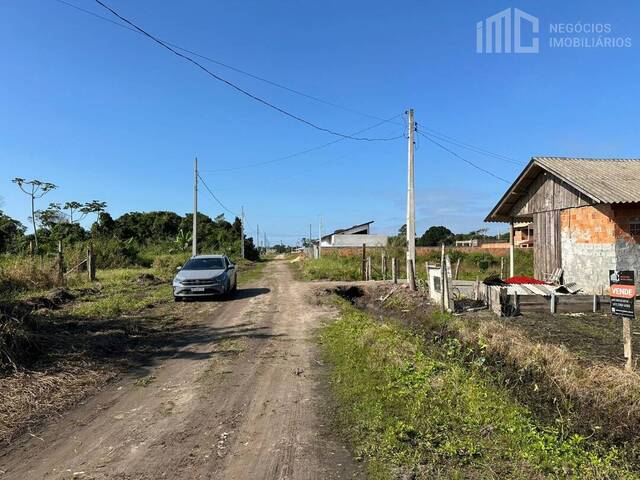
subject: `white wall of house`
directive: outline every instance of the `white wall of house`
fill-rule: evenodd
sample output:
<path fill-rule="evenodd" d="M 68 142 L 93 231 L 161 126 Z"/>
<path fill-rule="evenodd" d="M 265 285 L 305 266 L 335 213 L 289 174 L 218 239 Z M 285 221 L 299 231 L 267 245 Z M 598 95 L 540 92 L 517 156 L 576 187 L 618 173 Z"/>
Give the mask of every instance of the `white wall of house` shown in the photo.
<path fill-rule="evenodd" d="M 322 247 L 360 247 L 364 244 L 368 247 L 386 247 L 388 242 L 388 237 L 385 235 L 361 234 L 335 234 L 330 237 L 330 241 L 324 240 L 321 242 Z"/>

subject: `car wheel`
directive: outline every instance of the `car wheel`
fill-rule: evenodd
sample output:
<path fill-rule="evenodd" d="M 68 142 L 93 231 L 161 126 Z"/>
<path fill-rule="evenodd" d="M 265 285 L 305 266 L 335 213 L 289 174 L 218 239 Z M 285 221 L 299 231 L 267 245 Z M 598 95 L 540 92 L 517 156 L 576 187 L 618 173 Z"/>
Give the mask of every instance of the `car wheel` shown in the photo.
<path fill-rule="evenodd" d="M 174 300 L 175 302 L 179 302 L 183 300 L 180 297 L 176 296 L 174 296 Z"/>

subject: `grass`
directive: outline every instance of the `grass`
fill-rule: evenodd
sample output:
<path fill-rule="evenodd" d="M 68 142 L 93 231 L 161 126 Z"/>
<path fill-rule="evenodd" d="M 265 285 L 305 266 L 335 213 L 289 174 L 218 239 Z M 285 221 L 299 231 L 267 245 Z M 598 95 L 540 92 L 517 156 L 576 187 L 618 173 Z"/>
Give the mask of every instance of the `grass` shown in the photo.
<path fill-rule="evenodd" d="M 152 281 L 141 280 L 145 274 L 153 275 L 154 269 L 131 268 L 101 271 L 98 275 L 98 283 L 92 286 L 92 289 L 77 302 L 68 309 L 68 313 L 75 316 L 96 318 L 115 317 L 127 314 L 131 314 L 156 305 L 172 300 L 172 293 L 171 286 L 168 281 L 159 279 Z"/>
<path fill-rule="evenodd" d="M 263 260 L 256 262 L 245 260 L 240 260 L 236 263 L 238 270 L 237 274 L 238 276 L 238 285 L 245 285 L 256 281 L 261 278 L 267 265 L 270 260 Z"/>
<path fill-rule="evenodd" d="M 342 317 L 323 328 L 321 336 L 323 350 L 332 367 L 332 382 L 338 402 L 340 419 L 360 458 L 366 460 L 370 476 L 375 479 L 400 478 L 436 478 L 521 479 L 544 478 L 624 479 L 639 478 L 625 462 L 619 451 L 575 434 L 567 435 L 558 426 L 538 424 L 534 415 L 514 398 L 507 389 L 487 381 L 482 363 L 469 364 L 462 359 L 464 347 L 455 338 L 432 343 L 396 324 L 376 321 L 345 302 L 341 302 Z"/>
<path fill-rule="evenodd" d="M 298 277 L 305 280 L 356 281 L 361 279 L 361 258 L 354 256 L 347 256 L 343 257 L 336 255 L 327 255 L 317 259 L 305 259 L 294 264 L 298 269 Z"/>
<path fill-rule="evenodd" d="M 295 264 L 298 271 L 297 276 L 302 279 L 310 281 L 317 280 L 349 281 L 362 280 L 362 260 L 360 256 L 341 256 L 334 253 L 324 255 L 319 259 L 313 259 L 305 258 Z M 461 259 L 458 279 L 474 280 L 478 277 L 482 279 L 490 275 L 500 275 L 501 258 L 484 252 L 476 252 L 468 254 L 455 250 L 449 250 L 453 269 L 455 269 L 457 258 Z M 531 250 L 517 249 L 515 259 L 515 275 L 533 276 L 533 256 Z M 428 256 L 417 256 L 416 261 L 417 278 L 426 279 L 425 262 L 433 264 L 440 264 L 440 252 L 434 252 Z M 391 277 L 391 259 L 394 255 L 398 260 L 399 278 L 406 278 L 406 266 L 403 251 L 387 251 L 387 278 Z M 382 280 L 382 266 L 381 249 L 370 253 L 372 265 L 372 276 L 374 280 Z M 507 256 L 503 256 L 505 275 L 508 271 L 509 260 Z"/>

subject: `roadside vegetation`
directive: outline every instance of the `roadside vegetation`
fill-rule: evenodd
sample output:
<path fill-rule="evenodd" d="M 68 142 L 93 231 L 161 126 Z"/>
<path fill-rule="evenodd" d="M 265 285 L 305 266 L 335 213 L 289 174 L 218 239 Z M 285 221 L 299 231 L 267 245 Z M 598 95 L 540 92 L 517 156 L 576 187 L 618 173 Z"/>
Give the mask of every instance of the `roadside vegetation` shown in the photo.
<path fill-rule="evenodd" d="M 517 390 L 526 388 L 542 378 L 549 361 L 559 366 L 564 361 L 570 376 L 579 373 L 568 355 L 552 360 L 551 351 L 541 347 L 524 350 L 524 339 L 508 354 L 510 347 L 504 336 L 500 342 L 487 332 L 479 329 L 473 337 L 450 318 L 431 312 L 420 318 L 419 325 L 405 325 L 388 317 L 378 320 L 340 299 L 340 317 L 323 328 L 321 339 L 323 351 L 332 368 L 332 384 L 337 398 L 340 422 L 353 445 L 357 456 L 365 461 L 371 478 L 441 478 L 524 479 L 547 478 L 616 479 L 639 478 L 633 454 L 633 444 L 594 430 L 582 433 L 573 425 L 563 421 L 562 410 L 566 406 L 559 406 L 555 418 L 542 416 L 522 399 Z M 510 375 L 501 373 L 498 358 L 506 364 L 505 371 L 514 372 L 520 368 L 521 381 L 509 382 Z M 576 385 L 580 389 L 594 388 L 605 376 L 600 376 Z M 396 299 L 396 306 L 390 309 L 407 310 L 407 305 Z M 521 349 L 521 356 L 514 358 L 516 349 Z M 602 388 L 593 397 L 604 393 Z M 621 394 L 619 390 L 608 398 Z"/>
<path fill-rule="evenodd" d="M 142 376 L 149 361 L 169 353 L 199 328 L 188 312 L 194 308 L 186 304 L 174 306 L 170 283 L 176 271 L 190 256 L 192 214 L 182 216 L 172 212 L 131 212 L 114 219 L 106 210 L 106 203 L 100 201 L 51 203 L 45 208 L 37 209 L 44 194 L 51 197 L 58 186 L 45 182 L 16 179 L 15 183 L 36 202 L 29 229 L 0 211 L 0 445 L 6 444 L 44 419 L 61 411 L 102 386 L 120 373 L 134 367 Z M 240 260 L 241 234 L 240 220 L 227 221 L 223 215 L 212 218 L 199 212 L 199 250 L 204 253 L 224 253 L 237 262 L 239 284 L 245 284 L 260 278 L 264 264 L 251 238 L 245 239 L 246 260 Z M 90 283 L 84 262 L 90 247 L 96 256 L 97 280 Z M 61 280 L 57 253 L 62 244 L 64 276 Z M 96 220 L 86 229 L 79 223 L 86 219 Z"/>
<path fill-rule="evenodd" d="M 357 255 L 342 256 L 336 253 L 331 253 L 324 250 L 321 259 L 302 258 L 296 263 L 299 277 L 305 280 L 324 280 L 347 281 L 362 280 L 362 257 Z M 508 274 L 508 249 L 504 256 L 497 256 L 487 252 L 476 252 L 468 253 L 454 249 L 447 249 L 447 253 L 450 257 L 454 271 L 460 259 L 459 279 L 468 280 L 482 279 L 492 275 L 501 275 L 501 265 L 505 266 L 502 274 Z M 401 248 L 389 248 L 385 249 L 369 249 L 366 255 L 371 257 L 373 280 L 382 280 L 382 254 L 385 253 L 387 260 L 387 280 L 391 275 L 391 258 L 397 258 L 400 279 L 406 277 L 405 251 Z M 517 249 L 515 259 L 515 276 L 533 276 L 533 258 L 532 251 L 525 249 Z M 416 260 L 417 278 L 426 280 L 426 263 L 439 264 L 441 259 L 441 254 L 438 250 L 427 255 L 417 256 Z"/>

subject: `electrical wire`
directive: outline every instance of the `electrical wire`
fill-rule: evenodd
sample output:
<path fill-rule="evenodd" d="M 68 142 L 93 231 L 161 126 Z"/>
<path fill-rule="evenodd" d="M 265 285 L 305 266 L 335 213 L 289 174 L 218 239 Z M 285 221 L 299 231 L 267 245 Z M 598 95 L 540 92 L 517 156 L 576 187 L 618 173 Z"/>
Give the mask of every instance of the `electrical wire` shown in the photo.
<path fill-rule="evenodd" d="M 425 138 L 432 143 L 433 143 L 454 156 L 459 159 L 480 171 L 481 171 L 505 183 L 510 184 L 511 182 L 501 177 L 469 160 L 463 157 L 454 151 L 443 145 L 420 131 L 416 132 Z"/>
<path fill-rule="evenodd" d="M 383 118 L 329 101 L 287 86 L 252 73 L 208 56 L 167 41 L 162 40 L 165 44 L 199 58 L 262 82 L 300 96 L 341 110 L 359 115 L 364 117 L 381 121 L 385 121 Z M 490 157 L 500 159 L 516 165 L 525 165 L 526 162 L 479 147 L 473 145 L 440 132 L 429 128 L 422 129 L 441 141 Z M 139 30 L 64 0 L 54 0 L 57 2 L 81 12 L 138 34 L 144 35 Z M 386 122 L 398 125 L 404 125 L 406 131 L 406 119 L 403 118 L 402 123 L 393 121 L 395 119 L 387 119 Z"/>
<path fill-rule="evenodd" d="M 211 173 L 216 172 L 225 172 L 257 167 L 284 161 L 319 150 L 320 150 L 345 140 L 347 138 L 340 138 L 326 143 L 297 152 L 281 157 L 279 157 L 272 159 L 239 166 L 219 169 L 207 170 L 206 171 Z M 385 123 L 402 115 L 401 113 L 388 120 L 383 120 L 369 127 L 360 130 L 353 133 L 354 136 L 377 127 Z M 392 138 L 397 139 L 403 138 L 402 134 Z"/>
<path fill-rule="evenodd" d="M 442 141 L 474 152 L 480 154 L 510 163 L 515 165 L 522 166 L 526 164 L 526 162 L 518 160 L 514 158 L 492 152 L 456 139 L 447 135 L 438 132 L 432 129 L 424 128 L 425 131 L 430 132 L 427 134 Z M 423 135 L 427 135 L 423 131 Z"/>
<path fill-rule="evenodd" d="M 201 173 L 198 173 L 198 177 L 202 183 L 205 187 L 205 188 L 214 199 L 222 208 L 236 217 L 240 218 L 241 216 L 231 210 L 222 203 L 209 187 L 205 181 L 200 174 Z"/>
<path fill-rule="evenodd" d="M 357 137 L 341 133 L 331 129 L 320 126 L 298 115 L 292 113 L 246 90 L 232 82 L 216 74 L 192 58 L 178 51 L 161 40 L 143 29 L 120 14 L 100 0 L 95 0 L 98 4 L 129 25 L 147 37 L 174 54 L 199 68 L 213 78 L 225 84 L 246 96 L 280 113 L 317 130 L 346 139 L 371 142 L 376 141 L 386 141 L 395 140 L 395 137 L 391 138 L 379 138 Z"/>

